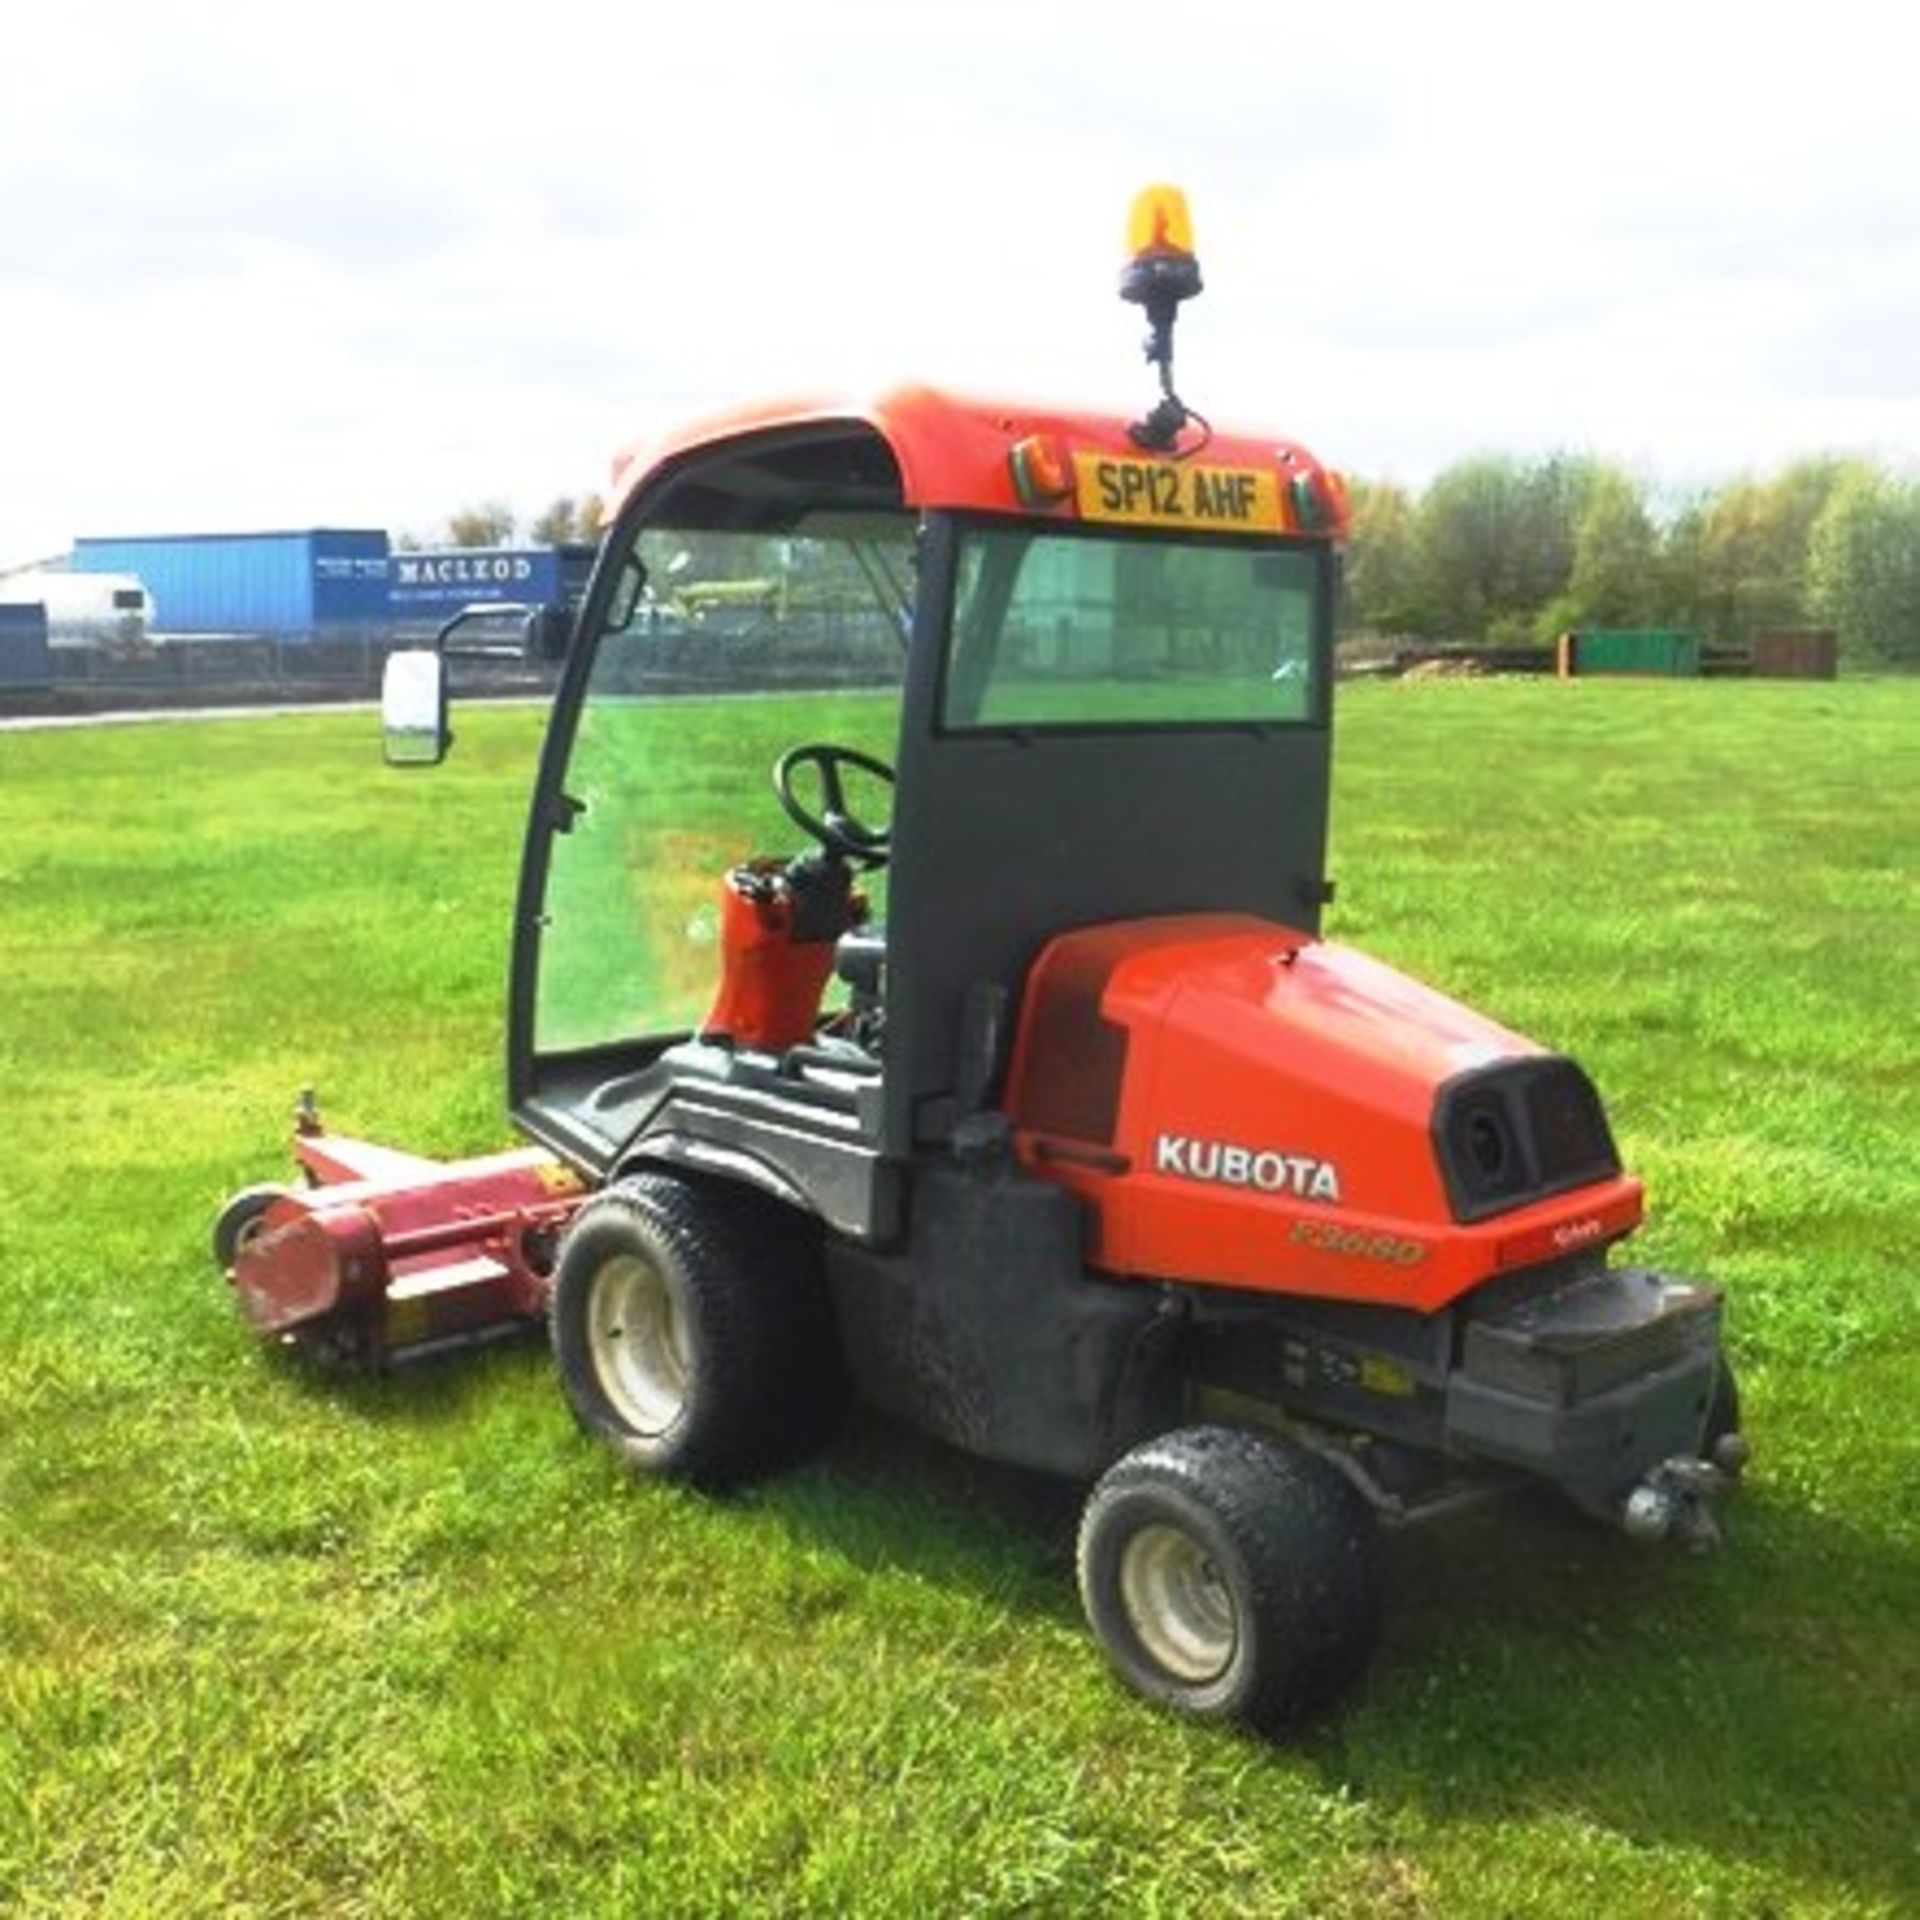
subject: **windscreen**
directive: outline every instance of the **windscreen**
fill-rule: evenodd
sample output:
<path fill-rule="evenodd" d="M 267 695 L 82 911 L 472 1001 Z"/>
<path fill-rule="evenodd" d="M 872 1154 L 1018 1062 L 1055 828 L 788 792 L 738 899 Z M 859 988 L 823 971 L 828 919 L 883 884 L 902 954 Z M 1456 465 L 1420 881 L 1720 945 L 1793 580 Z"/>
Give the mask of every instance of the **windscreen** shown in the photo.
<path fill-rule="evenodd" d="M 1182 724 L 1316 723 L 1325 712 L 1321 681 L 1328 571 L 1326 554 L 1310 546 L 975 526 L 962 531 L 941 708 L 947 731 Z"/>

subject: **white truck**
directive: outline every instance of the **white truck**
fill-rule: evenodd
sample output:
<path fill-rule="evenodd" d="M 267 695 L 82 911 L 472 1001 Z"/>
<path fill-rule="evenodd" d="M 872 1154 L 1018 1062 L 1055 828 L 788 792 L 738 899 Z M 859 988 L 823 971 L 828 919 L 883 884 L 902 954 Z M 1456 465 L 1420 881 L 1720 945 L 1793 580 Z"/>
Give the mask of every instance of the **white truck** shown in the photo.
<path fill-rule="evenodd" d="M 114 659 L 141 658 L 151 652 L 152 600 L 143 583 L 133 575 L 78 573 L 37 566 L 0 576 L 0 604 L 43 604 L 46 610 L 50 648 L 54 653 L 91 651 Z"/>

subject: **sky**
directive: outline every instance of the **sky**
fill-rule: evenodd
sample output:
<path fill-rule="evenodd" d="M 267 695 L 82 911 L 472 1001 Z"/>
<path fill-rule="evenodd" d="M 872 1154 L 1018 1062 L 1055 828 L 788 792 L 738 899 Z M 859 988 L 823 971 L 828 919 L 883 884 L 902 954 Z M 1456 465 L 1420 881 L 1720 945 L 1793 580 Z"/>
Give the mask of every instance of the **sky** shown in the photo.
<path fill-rule="evenodd" d="M 1621 461 L 1672 494 L 1832 449 L 1911 466 L 1920 450 L 1920 75 L 1892 4 L 1601 0 L 1599 5 L 1082 3 L 570 3 L 543 9 L 342 0 L 300 11 L 202 0 L 66 0 L 9 10 L 0 121 L 0 567 L 62 553 L 75 536 L 355 525 L 432 537 L 460 506 L 500 498 L 522 513 L 604 486 L 615 450 L 694 414 L 773 393 L 868 394 L 900 378 L 1133 411 L 1151 395 L 1139 314 L 1115 298 L 1129 199 L 1152 180 L 1185 187 L 1207 287 L 1179 325 L 1180 390 L 1217 423 L 1281 431 L 1347 471 L 1416 486 L 1467 454 L 1569 450 Z"/>

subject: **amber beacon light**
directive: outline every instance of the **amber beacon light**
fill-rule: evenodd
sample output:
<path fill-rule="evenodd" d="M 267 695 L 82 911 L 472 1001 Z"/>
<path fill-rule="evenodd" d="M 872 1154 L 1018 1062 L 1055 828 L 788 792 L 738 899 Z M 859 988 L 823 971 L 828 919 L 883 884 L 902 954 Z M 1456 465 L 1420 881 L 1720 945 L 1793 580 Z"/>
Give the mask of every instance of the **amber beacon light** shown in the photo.
<path fill-rule="evenodd" d="M 1194 247 L 1192 223 L 1183 191 L 1165 184 L 1147 187 L 1134 198 L 1128 221 L 1128 259 L 1119 283 L 1122 299 L 1145 308 L 1150 326 L 1144 356 L 1158 368 L 1162 397 L 1152 412 L 1128 428 L 1132 439 L 1145 450 L 1163 453 L 1177 453 L 1181 430 L 1198 418 L 1177 398 L 1172 381 L 1173 328 L 1180 304 L 1203 291 L 1203 281 Z"/>

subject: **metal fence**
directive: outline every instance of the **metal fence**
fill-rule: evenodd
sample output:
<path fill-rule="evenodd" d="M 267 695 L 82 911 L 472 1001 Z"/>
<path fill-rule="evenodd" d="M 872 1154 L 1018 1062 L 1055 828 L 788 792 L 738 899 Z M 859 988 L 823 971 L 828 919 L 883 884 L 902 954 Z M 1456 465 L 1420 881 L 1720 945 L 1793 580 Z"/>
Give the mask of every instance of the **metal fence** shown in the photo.
<path fill-rule="evenodd" d="M 386 657 L 394 650 L 431 643 L 432 629 L 370 629 L 298 638 L 271 636 L 163 640 L 142 654 L 119 654 L 96 648 L 54 648 L 48 656 L 49 678 L 40 685 L 0 686 L 0 713 L 81 712 L 144 708 L 333 702 L 377 698 Z M 454 670 L 457 692 L 547 694 L 557 678 L 557 665 L 505 659 L 459 661 Z"/>

